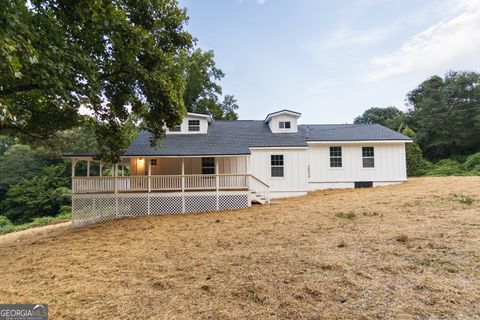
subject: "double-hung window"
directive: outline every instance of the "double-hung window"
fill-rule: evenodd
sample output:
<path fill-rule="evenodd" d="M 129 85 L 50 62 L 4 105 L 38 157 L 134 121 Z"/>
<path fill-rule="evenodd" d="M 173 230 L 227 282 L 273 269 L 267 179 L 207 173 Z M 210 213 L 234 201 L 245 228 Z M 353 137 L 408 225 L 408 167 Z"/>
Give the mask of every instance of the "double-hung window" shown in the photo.
<path fill-rule="evenodd" d="M 282 129 L 290 129 L 291 127 L 291 122 L 289 121 L 280 121 L 279 124 L 279 128 Z"/>
<path fill-rule="evenodd" d="M 215 174 L 215 159 L 212 157 L 203 157 L 202 160 L 202 174 Z"/>
<path fill-rule="evenodd" d="M 271 155 L 271 177 L 284 177 L 284 156 L 282 155 Z"/>
<path fill-rule="evenodd" d="M 332 146 L 334 147 L 330 147 L 330 167 L 333 168 L 341 168 L 342 166 L 342 147 L 338 146 Z"/>
<path fill-rule="evenodd" d="M 374 147 L 362 147 L 362 154 L 363 168 L 374 168 L 375 164 L 374 157 Z"/>
<path fill-rule="evenodd" d="M 192 132 L 196 132 L 200 131 L 200 120 L 189 120 L 188 123 L 188 131 Z"/>

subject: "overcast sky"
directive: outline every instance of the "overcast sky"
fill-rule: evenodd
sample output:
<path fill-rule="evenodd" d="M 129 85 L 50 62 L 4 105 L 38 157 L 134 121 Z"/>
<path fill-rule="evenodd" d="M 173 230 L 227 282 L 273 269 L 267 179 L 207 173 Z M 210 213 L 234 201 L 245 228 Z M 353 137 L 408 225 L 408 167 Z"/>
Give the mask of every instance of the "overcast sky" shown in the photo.
<path fill-rule="evenodd" d="M 190 19 L 187 29 L 198 39 L 198 46 L 205 50 L 214 50 L 217 64 L 227 75 L 221 83 L 225 93 L 232 94 L 238 99 L 240 119 L 263 119 L 267 113 L 284 108 L 288 108 L 302 113 L 301 123 L 351 123 L 354 117 L 371 107 L 396 106 L 405 110 L 405 94 L 431 75 L 443 75 L 450 69 L 480 71 L 480 0 L 353 0 L 349 1 L 309 0 L 180 0 L 180 4 L 187 8 Z"/>

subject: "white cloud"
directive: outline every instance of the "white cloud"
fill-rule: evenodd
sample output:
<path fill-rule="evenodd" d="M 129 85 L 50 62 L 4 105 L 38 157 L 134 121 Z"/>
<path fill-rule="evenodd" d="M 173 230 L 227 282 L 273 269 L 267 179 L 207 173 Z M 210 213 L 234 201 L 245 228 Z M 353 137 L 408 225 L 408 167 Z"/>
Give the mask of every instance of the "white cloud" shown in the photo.
<path fill-rule="evenodd" d="M 265 3 L 267 0 L 257 0 L 257 3 L 261 5 Z"/>
<path fill-rule="evenodd" d="M 480 55 L 480 0 L 458 0 L 452 3 L 451 10 L 461 11 L 449 19 L 439 22 L 432 26 L 416 34 L 406 41 L 394 52 L 375 57 L 370 61 L 372 65 L 371 69 L 366 78 L 367 81 L 373 81 L 383 79 L 391 76 L 398 75 L 420 70 L 436 70 L 440 69 L 446 71 L 452 66 L 458 65 L 462 60 L 467 59 L 476 54 Z"/>
<path fill-rule="evenodd" d="M 324 45 L 326 49 L 333 49 L 344 46 L 366 45 L 378 42 L 384 39 L 389 34 L 392 32 L 392 28 L 386 27 L 377 27 L 361 30 L 354 30 L 346 24 L 345 24 L 338 27 L 327 39 Z"/>

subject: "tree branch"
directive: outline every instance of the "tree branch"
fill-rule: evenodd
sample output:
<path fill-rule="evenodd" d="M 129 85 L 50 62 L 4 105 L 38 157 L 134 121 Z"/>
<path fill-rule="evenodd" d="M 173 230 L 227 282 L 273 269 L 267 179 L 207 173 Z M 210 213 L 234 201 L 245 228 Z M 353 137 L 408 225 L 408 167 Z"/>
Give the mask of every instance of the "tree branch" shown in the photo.
<path fill-rule="evenodd" d="M 42 88 L 43 86 L 39 84 L 22 84 L 24 85 L 13 86 L 15 87 L 0 88 L 0 97 L 4 97 L 12 94 L 30 91 Z"/>

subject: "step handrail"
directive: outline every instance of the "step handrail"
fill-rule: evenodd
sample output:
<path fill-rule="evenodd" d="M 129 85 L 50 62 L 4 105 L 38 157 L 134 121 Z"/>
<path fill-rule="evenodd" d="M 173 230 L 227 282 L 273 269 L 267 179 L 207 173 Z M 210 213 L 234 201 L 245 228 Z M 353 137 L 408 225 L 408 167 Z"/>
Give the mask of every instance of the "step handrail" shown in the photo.
<path fill-rule="evenodd" d="M 270 203 L 269 190 L 269 185 L 252 174 L 249 174 L 249 180 L 250 178 L 249 187 L 250 191 L 260 195 L 261 196 L 265 198 L 267 203 Z M 256 184 L 257 186 L 254 185 Z"/>

